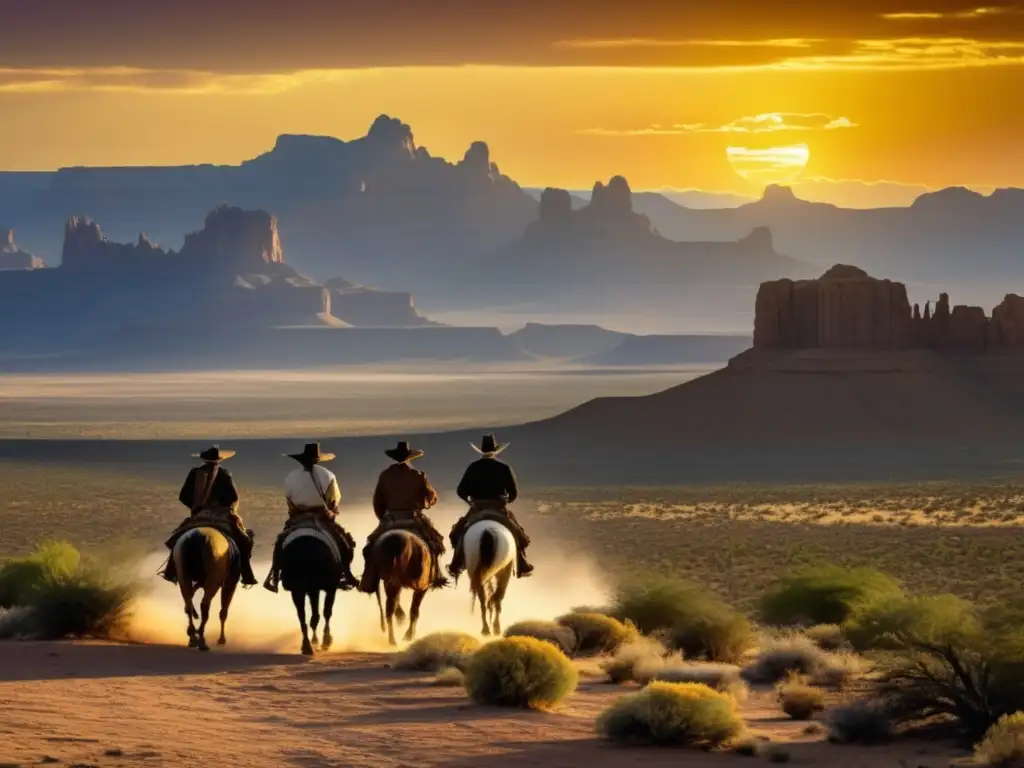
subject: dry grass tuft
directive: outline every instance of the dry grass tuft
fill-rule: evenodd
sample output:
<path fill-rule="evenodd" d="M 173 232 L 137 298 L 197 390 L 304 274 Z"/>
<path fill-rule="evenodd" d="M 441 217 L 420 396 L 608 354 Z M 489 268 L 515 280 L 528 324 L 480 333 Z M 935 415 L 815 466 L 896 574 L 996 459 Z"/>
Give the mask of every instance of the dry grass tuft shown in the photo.
<path fill-rule="evenodd" d="M 598 718 L 597 731 L 610 740 L 631 745 L 646 744 L 708 748 L 722 746 L 740 735 L 744 728 L 735 700 L 704 685 L 698 684 L 654 682 L 638 693 L 621 697 Z"/>
<path fill-rule="evenodd" d="M 536 709 L 547 709 L 554 706 L 572 693 L 578 684 L 578 673 L 569 658 L 551 643 L 531 637 L 517 636 L 497 640 L 484 646 L 472 656 L 465 671 L 465 685 L 470 697 L 478 703 L 514 707 L 526 707 Z"/>
<path fill-rule="evenodd" d="M 573 629 L 554 621 L 534 620 L 518 622 L 507 628 L 504 634 L 505 638 L 514 637 L 530 637 L 553 644 L 566 655 L 571 657 L 576 654 L 577 646 L 577 638 Z"/>
<path fill-rule="evenodd" d="M 989 729 L 984 738 L 974 749 L 974 759 L 976 764 L 985 768 L 1018 768 L 1024 765 L 1024 711 L 1004 716 Z"/>
<path fill-rule="evenodd" d="M 557 619 L 557 623 L 572 630 L 575 636 L 575 654 L 584 656 L 614 653 L 624 644 L 632 641 L 639 637 L 639 633 L 635 627 L 627 622 L 621 622 L 614 618 L 600 613 L 586 612 L 573 612 Z"/>
<path fill-rule="evenodd" d="M 795 720 L 809 720 L 817 713 L 824 710 L 824 694 L 821 689 L 808 685 L 798 677 L 793 677 L 778 685 L 777 690 L 780 705 L 784 712 Z"/>
<path fill-rule="evenodd" d="M 394 669 L 406 671 L 419 671 L 440 672 L 448 668 L 463 669 L 474 652 L 480 648 L 480 642 L 474 637 L 465 633 L 453 632 L 437 632 L 425 636 L 415 641 L 395 659 L 392 665 Z"/>

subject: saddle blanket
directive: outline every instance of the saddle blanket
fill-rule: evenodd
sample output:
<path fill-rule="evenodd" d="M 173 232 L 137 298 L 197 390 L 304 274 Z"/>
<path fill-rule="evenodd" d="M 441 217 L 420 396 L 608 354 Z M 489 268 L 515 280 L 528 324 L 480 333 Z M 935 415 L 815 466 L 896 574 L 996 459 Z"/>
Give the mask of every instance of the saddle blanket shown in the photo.
<path fill-rule="evenodd" d="M 314 524 L 312 525 L 303 525 L 295 528 L 287 533 L 282 544 L 282 550 L 288 547 L 290 543 L 299 538 L 306 537 L 312 537 L 318 539 L 328 546 L 336 562 L 340 563 L 342 560 L 341 553 L 335 539 L 319 525 Z"/>

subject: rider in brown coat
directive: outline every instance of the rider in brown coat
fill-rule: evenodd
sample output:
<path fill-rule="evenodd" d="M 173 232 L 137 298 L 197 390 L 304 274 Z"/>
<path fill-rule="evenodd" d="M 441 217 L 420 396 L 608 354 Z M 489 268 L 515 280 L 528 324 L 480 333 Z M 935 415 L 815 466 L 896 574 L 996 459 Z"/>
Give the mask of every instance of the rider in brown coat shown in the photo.
<path fill-rule="evenodd" d="M 371 533 L 363 550 L 364 561 L 366 565 L 360 587 L 361 591 L 372 595 L 377 590 L 378 578 L 369 565 L 370 561 L 369 555 L 378 538 L 387 530 L 395 526 L 393 516 L 397 513 L 409 513 L 415 522 L 416 531 L 422 536 L 433 554 L 435 572 L 432 581 L 434 587 L 445 587 L 448 582 L 440 572 L 439 561 L 445 550 L 444 538 L 423 512 L 437 504 L 437 493 L 430 484 L 424 472 L 414 469 L 410 462 L 423 456 L 423 451 L 410 448 L 409 443 L 402 441 L 393 449 L 388 449 L 384 453 L 395 462 L 381 473 L 373 497 L 374 512 L 379 522 L 377 528 Z"/>

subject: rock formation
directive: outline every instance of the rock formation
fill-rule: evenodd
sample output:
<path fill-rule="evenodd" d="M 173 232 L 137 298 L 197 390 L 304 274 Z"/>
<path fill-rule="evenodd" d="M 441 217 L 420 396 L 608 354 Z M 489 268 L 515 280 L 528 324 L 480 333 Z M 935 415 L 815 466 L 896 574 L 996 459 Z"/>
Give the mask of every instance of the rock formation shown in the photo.
<path fill-rule="evenodd" d="M 975 353 L 1024 348 L 1024 298 L 1011 293 L 994 309 L 990 319 L 981 307 L 961 305 L 951 307 L 948 294 L 941 293 L 934 307 L 927 301 L 923 313 L 919 304 L 909 305 L 905 286 L 901 283 L 875 279 L 857 267 L 836 264 L 817 280 L 776 280 L 763 283 L 757 294 L 755 310 L 754 347 L 765 349 L 795 348 L 900 349 L 929 349 Z"/>
<path fill-rule="evenodd" d="M 43 260 L 33 254 L 19 248 L 15 242 L 13 230 L 0 228 L 0 270 L 29 270 L 40 269 L 45 266 Z"/>
<path fill-rule="evenodd" d="M 872 278 L 859 268 L 837 264 L 816 280 L 795 281 L 786 279 L 763 283 L 758 291 L 755 309 L 754 347 L 899 349 L 909 347 L 911 342 L 911 310 L 905 287 L 900 283 Z"/>
<path fill-rule="evenodd" d="M 356 285 L 342 278 L 335 278 L 324 283 L 330 299 L 330 313 L 347 324 L 362 327 L 420 327 L 436 324 L 417 313 L 412 293 L 383 291 L 364 286 Z"/>

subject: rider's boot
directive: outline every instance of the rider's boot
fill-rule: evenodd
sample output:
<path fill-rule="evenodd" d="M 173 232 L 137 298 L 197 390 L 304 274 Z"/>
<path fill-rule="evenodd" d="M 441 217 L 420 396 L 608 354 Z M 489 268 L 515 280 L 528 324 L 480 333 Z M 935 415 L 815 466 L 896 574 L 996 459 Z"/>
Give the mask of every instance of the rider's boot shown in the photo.
<path fill-rule="evenodd" d="M 517 574 L 517 578 L 529 577 L 534 572 L 534 567 L 526 559 L 524 548 L 518 548 L 517 557 L 517 565 L 516 570 Z"/>
<path fill-rule="evenodd" d="M 251 587 L 259 583 L 254 574 L 252 568 L 251 560 L 254 542 L 253 531 L 246 529 L 241 531 L 237 538 L 237 542 L 241 550 L 241 583 L 243 587 Z"/>
<path fill-rule="evenodd" d="M 377 593 L 378 583 L 371 561 L 370 555 L 372 548 L 372 542 L 369 541 L 363 548 L 364 570 L 358 586 L 359 591 L 371 595 Z"/>
<path fill-rule="evenodd" d="M 278 536 L 276 541 L 272 557 L 272 565 L 267 577 L 263 584 L 264 588 L 272 592 L 277 593 L 279 588 L 279 568 L 280 552 L 283 535 L 283 533 Z"/>
<path fill-rule="evenodd" d="M 440 561 L 443 551 L 434 553 L 432 568 L 432 580 L 431 587 L 437 589 L 449 586 L 450 582 L 442 573 Z"/>
<path fill-rule="evenodd" d="M 464 549 L 461 540 L 454 545 L 453 558 L 447 569 L 449 573 L 457 583 L 460 576 L 465 569 L 465 558 Z"/>
<path fill-rule="evenodd" d="M 351 565 L 354 553 L 354 543 L 340 525 L 332 520 L 331 532 L 343 560 L 342 567 L 343 572 L 339 580 L 339 589 L 347 591 L 359 587 L 359 581 L 351 571 Z"/>
<path fill-rule="evenodd" d="M 167 581 L 171 583 L 176 583 L 177 581 L 175 562 L 172 554 L 168 560 L 166 566 L 161 575 Z"/>

